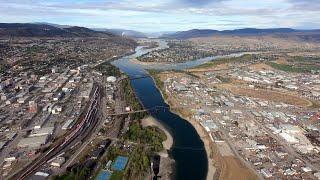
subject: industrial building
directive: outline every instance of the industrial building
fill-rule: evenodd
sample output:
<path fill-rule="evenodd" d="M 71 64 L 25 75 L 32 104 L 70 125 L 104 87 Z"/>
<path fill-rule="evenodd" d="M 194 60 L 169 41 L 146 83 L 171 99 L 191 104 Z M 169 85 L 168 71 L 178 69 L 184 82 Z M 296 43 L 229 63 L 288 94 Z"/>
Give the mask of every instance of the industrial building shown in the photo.
<path fill-rule="evenodd" d="M 63 157 L 58 157 L 56 158 L 52 161 L 50 165 L 54 167 L 60 167 L 64 164 L 62 163 L 65 163 L 65 158 Z"/>
<path fill-rule="evenodd" d="M 117 79 L 117 78 L 113 76 L 109 76 L 108 78 L 107 76 L 107 82 L 111 83 L 115 83 Z"/>
<path fill-rule="evenodd" d="M 72 119 L 70 119 L 66 121 L 62 127 L 62 130 L 66 130 L 71 128 L 73 124 L 74 120 Z"/>
<path fill-rule="evenodd" d="M 52 135 L 54 130 L 54 127 L 44 127 L 46 128 L 34 129 L 29 136 L 30 137 L 35 137 L 39 136 Z"/>
<path fill-rule="evenodd" d="M 17 146 L 20 148 L 38 148 L 42 145 L 46 144 L 48 140 L 48 135 L 45 135 L 43 136 L 29 137 L 21 139 Z"/>

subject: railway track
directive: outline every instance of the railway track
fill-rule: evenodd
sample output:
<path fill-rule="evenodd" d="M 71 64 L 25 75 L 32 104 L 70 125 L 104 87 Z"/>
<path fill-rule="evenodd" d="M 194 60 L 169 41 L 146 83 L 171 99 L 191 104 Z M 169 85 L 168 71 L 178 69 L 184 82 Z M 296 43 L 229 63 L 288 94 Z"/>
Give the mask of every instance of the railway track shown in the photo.
<path fill-rule="evenodd" d="M 57 155 L 64 152 L 72 147 L 74 143 L 81 141 L 82 142 L 89 136 L 91 131 L 96 127 L 98 120 L 97 116 L 101 102 L 101 87 L 95 85 L 91 98 L 89 106 L 88 106 L 86 114 L 82 117 L 80 121 L 60 143 L 56 143 L 51 149 L 34 161 L 27 167 L 9 179 L 27 179 L 34 173 L 43 165 L 53 158 Z"/>

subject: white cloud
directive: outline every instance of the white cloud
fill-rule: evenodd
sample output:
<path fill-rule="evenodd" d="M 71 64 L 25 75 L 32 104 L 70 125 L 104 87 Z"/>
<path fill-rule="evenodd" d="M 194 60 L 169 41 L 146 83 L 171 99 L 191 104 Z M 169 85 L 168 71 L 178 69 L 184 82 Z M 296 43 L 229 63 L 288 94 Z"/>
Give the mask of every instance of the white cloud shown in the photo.
<path fill-rule="evenodd" d="M 277 27 L 320 28 L 320 10 L 318 0 L 266 0 L 262 1 L 250 0 L 218 0 L 214 1 L 206 0 L 143 0 L 139 1 L 129 0 L 110 0 L 106 1 L 100 0 L 96 0 L 72 1 L 64 2 L 60 0 L 46 0 L 48 1 L 32 0 L 27 3 L 22 0 L 14 0 L 8 1 L 4 0 L 0 0 L 0 22 L 23 22 L 46 21 L 65 24 L 114 28 L 112 27 L 151 31 L 164 30 L 182 30 L 190 28 L 203 28 L 226 29 L 231 29 L 247 27 L 259 27 L 263 28 L 272 27 Z"/>

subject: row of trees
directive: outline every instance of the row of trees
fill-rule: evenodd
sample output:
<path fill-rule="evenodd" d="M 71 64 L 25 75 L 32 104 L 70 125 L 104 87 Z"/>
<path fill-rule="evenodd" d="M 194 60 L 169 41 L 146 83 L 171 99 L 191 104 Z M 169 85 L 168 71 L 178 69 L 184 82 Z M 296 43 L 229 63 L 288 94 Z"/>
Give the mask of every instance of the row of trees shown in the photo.
<path fill-rule="evenodd" d="M 310 67 L 296 67 L 292 65 L 284 64 L 280 64 L 272 62 L 268 62 L 267 64 L 276 69 L 281 70 L 287 72 L 305 73 L 307 73 L 318 70 L 318 67 L 308 66 Z"/>
<path fill-rule="evenodd" d="M 196 67 L 198 68 L 207 68 L 222 64 L 233 63 L 241 63 L 250 62 L 250 61 L 255 59 L 255 55 L 249 54 L 245 54 L 239 57 L 228 57 L 217 59 L 215 59 L 211 61 L 200 65 Z"/>
<path fill-rule="evenodd" d="M 55 180 L 85 180 L 89 178 L 91 173 L 91 170 L 88 168 L 80 165 L 76 167 L 67 172 L 60 176 L 53 176 L 52 179 Z"/>
<path fill-rule="evenodd" d="M 127 140 L 133 141 L 138 143 L 148 145 L 149 149 L 152 151 L 157 152 L 162 150 L 163 148 L 162 142 L 166 140 L 166 136 L 162 131 L 155 127 L 147 127 L 143 128 L 139 122 L 133 122 L 130 126 L 128 132 L 125 134 L 124 138 Z"/>
<path fill-rule="evenodd" d="M 123 179 L 129 179 L 127 180 L 134 179 L 144 179 L 146 172 L 148 172 L 148 170 L 150 166 L 150 160 L 149 155 L 150 157 L 149 151 L 145 148 L 147 147 L 140 146 L 138 145 L 131 154 L 130 159 L 130 165 L 124 174 Z"/>
<path fill-rule="evenodd" d="M 164 89 L 165 91 L 165 87 L 164 83 L 160 78 L 158 74 L 160 73 L 160 71 L 154 70 L 150 70 L 148 71 L 151 76 L 152 76 L 154 81 L 156 85 L 159 89 L 161 92 L 165 92 Z M 167 99 L 167 97 L 166 93 L 163 93 L 164 98 Z"/>
<path fill-rule="evenodd" d="M 121 81 L 121 86 L 124 91 L 124 98 L 126 102 L 131 108 L 133 110 L 142 110 L 143 108 L 143 107 L 140 102 L 137 98 L 135 93 L 132 87 L 129 79 L 125 79 Z M 130 118 L 133 120 L 141 119 L 145 117 L 145 116 L 149 114 L 146 112 L 140 112 L 142 113 L 138 113 L 130 114 Z"/>
<path fill-rule="evenodd" d="M 100 66 L 95 67 L 96 70 L 100 72 L 104 75 L 107 76 L 111 76 L 120 77 L 121 73 L 119 69 L 111 64 L 110 62 L 105 62 L 99 65 Z"/>

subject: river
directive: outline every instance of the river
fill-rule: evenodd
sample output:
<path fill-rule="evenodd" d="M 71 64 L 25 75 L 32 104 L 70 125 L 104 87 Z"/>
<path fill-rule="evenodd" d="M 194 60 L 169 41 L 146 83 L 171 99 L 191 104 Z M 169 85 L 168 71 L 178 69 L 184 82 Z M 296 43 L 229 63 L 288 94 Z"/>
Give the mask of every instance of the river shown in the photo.
<path fill-rule="evenodd" d="M 208 168 L 208 162 L 206 152 L 202 141 L 194 128 L 190 123 L 168 110 L 164 109 L 155 113 L 150 114 L 162 123 L 172 135 L 174 142 L 169 155 L 175 160 L 175 179 L 184 180 L 199 180 L 206 179 Z M 157 106 L 163 106 L 168 107 L 156 86 L 152 78 L 148 77 L 149 78 L 144 78 L 131 80 L 131 83 L 137 95 L 144 107 L 148 109 Z M 119 68 L 131 78 L 149 75 L 145 69 L 147 67 L 131 62 L 130 60 L 137 57 L 152 51 L 152 49 L 145 49 L 140 46 L 136 48 L 135 54 L 121 58 L 111 63 Z M 176 69 L 182 66 L 174 65 L 168 65 L 166 69 Z M 194 61 L 191 65 L 185 64 L 182 67 L 184 68 L 196 65 L 198 61 Z M 161 41 L 159 48 L 165 48 L 166 44 Z M 203 60 L 199 60 L 199 63 L 203 63 Z"/>

